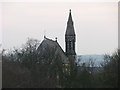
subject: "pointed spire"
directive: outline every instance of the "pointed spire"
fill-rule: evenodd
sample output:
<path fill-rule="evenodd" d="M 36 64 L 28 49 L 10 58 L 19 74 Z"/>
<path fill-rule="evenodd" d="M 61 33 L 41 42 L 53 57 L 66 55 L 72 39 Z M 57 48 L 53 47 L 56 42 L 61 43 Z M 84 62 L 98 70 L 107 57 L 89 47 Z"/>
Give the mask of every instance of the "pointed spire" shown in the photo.
<path fill-rule="evenodd" d="M 69 11 L 69 14 L 68 23 L 72 23 L 73 24 L 71 12 L 71 8 Z"/>
<path fill-rule="evenodd" d="M 69 15 L 67 23 L 66 34 L 67 35 L 75 35 L 73 22 L 72 18 L 71 9 L 69 11 Z"/>

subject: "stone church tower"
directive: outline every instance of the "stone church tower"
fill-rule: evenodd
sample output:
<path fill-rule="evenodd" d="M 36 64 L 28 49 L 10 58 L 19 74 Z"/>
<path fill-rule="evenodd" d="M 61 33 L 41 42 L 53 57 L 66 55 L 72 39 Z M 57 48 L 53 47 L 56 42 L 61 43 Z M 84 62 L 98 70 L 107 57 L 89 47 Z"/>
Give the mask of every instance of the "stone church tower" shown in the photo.
<path fill-rule="evenodd" d="M 65 52 L 69 60 L 69 61 L 72 65 L 73 67 L 75 64 L 76 56 L 75 47 L 76 37 L 74 29 L 73 20 L 72 21 L 71 9 L 69 12 L 69 17 L 68 18 L 66 31 L 65 36 L 65 41 L 66 45 L 65 43 L 66 47 L 65 45 L 66 49 L 66 52 Z"/>

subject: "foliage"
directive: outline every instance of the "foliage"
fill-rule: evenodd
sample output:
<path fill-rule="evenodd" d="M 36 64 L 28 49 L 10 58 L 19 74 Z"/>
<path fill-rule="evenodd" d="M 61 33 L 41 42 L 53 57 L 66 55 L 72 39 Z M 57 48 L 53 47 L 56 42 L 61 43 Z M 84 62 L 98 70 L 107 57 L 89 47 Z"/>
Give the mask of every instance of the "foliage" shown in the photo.
<path fill-rule="evenodd" d="M 120 63 L 118 63 L 120 59 L 120 51 L 116 51 L 118 52 L 113 53 L 113 55 L 106 58 L 105 60 L 105 64 L 103 64 L 103 71 L 100 73 L 102 73 L 103 85 L 105 87 L 114 88 L 118 87 L 118 64 Z"/>
<path fill-rule="evenodd" d="M 25 45 L 21 48 L 19 49 L 15 49 L 12 51 L 6 56 L 3 53 L 2 60 L 2 73 L 3 78 L 2 82 L 3 88 L 104 88 L 114 88 L 118 87 L 118 63 L 120 59 L 120 52 L 119 50 L 112 55 L 113 56 L 107 55 L 105 55 L 104 61 L 105 62 L 101 64 L 101 67 L 95 67 L 94 64 L 95 59 L 94 61 L 91 57 L 89 61 L 90 62 L 85 63 L 81 66 L 74 67 L 71 72 L 72 74 L 65 73 L 63 70 L 66 68 L 63 64 L 62 59 L 59 55 L 54 55 L 55 49 L 53 50 L 49 53 L 47 52 L 45 58 L 44 56 L 44 60 L 37 52 L 37 48 L 39 44 L 39 41 L 32 39 L 28 39 L 28 40 Z"/>
<path fill-rule="evenodd" d="M 16 88 L 20 87 L 25 88 L 38 88 L 57 87 L 60 82 L 62 82 L 62 77 L 63 73 L 62 71 L 63 67 L 62 65 L 61 58 L 58 56 L 55 57 L 53 56 L 54 52 L 53 50 L 50 55 L 48 52 L 47 56 L 50 58 L 45 58 L 45 60 L 40 57 L 37 52 L 38 41 L 33 39 L 28 39 L 28 40 L 24 46 L 25 47 L 23 47 L 19 49 L 15 49 L 7 56 L 3 56 L 2 61 L 3 59 L 3 88 Z M 58 80 L 57 81 L 57 77 L 58 75 L 60 79 Z"/>

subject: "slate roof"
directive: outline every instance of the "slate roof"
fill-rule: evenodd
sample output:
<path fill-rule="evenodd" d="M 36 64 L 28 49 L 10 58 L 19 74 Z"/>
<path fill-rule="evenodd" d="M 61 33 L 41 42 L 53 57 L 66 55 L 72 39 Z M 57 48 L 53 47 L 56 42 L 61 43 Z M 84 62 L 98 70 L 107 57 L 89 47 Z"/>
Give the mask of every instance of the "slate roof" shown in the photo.
<path fill-rule="evenodd" d="M 40 55 L 47 58 L 51 58 L 49 56 L 53 55 L 51 56 L 54 57 L 58 56 L 62 59 L 60 60 L 63 60 L 63 63 L 69 63 L 68 59 L 64 52 L 60 46 L 57 41 L 53 41 L 52 39 L 49 39 L 45 37 L 41 44 L 39 46 L 37 50 L 39 54 Z"/>

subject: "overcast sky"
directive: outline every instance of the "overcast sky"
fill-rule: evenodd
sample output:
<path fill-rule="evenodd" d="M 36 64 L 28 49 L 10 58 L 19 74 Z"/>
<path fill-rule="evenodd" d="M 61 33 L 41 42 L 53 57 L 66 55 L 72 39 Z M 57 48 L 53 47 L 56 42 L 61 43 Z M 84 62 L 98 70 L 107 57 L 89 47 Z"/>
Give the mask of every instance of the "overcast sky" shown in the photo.
<path fill-rule="evenodd" d="M 8 2 L 4 3 L 0 3 L 0 14 L 3 18 L 0 18 L 0 24 L 2 28 L 0 28 L 2 32 L 2 40 L 3 48 L 7 48 L 8 49 L 14 47 L 19 47 L 26 42 L 26 41 L 28 37 L 37 39 L 41 41 L 43 40 L 44 32 L 45 31 L 48 38 L 55 40 L 55 37 L 57 37 L 59 43 L 63 49 L 64 51 L 65 49 L 65 39 L 64 39 L 69 12 L 69 8 L 70 9 L 72 10 L 72 14 L 74 25 L 77 40 L 76 41 L 76 50 L 77 54 L 103 54 L 113 52 L 118 46 L 118 7 L 117 2 L 71 2 L 73 3 L 67 2 L 11 2 L 12 3 Z M 113 1 L 115 0 L 111 0 L 109 1 Z"/>

